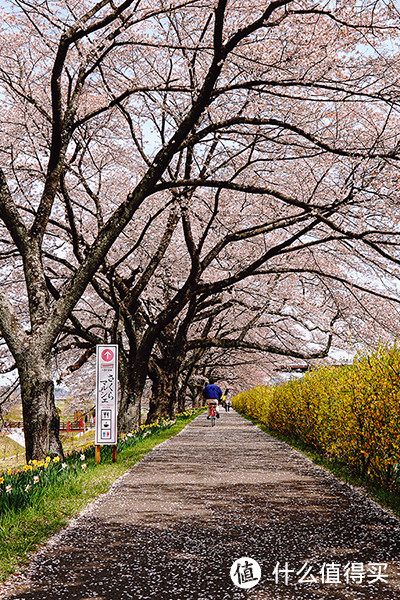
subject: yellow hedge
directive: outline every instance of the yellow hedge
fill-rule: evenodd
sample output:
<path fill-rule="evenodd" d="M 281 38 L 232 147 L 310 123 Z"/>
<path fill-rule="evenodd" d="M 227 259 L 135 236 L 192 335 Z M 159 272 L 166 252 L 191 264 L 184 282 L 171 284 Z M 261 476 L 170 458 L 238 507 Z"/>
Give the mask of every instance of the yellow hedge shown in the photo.
<path fill-rule="evenodd" d="M 338 460 L 348 465 L 353 472 L 373 480 L 382 487 L 391 488 L 400 478 L 400 350 L 396 343 L 393 347 L 381 346 L 372 354 L 359 355 L 351 366 L 339 367 L 320 367 L 306 373 L 303 378 L 273 387 L 261 386 L 240 394 L 233 399 L 233 405 L 237 410 L 262 422 L 272 430 L 301 441 L 329 458 Z"/>

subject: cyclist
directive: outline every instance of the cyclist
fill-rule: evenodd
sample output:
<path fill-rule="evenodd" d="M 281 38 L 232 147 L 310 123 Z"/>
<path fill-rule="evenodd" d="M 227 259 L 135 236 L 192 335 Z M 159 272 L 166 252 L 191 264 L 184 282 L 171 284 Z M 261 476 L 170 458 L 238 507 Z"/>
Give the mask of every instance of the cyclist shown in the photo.
<path fill-rule="evenodd" d="M 214 404 L 216 408 L 222 396 L 222 390 L 215 383 L 214 379 L 210 378 L 208 384 L 204 388 L 202 394 L 204 399 L 206 399 L 208 404 L 208 414 L 207 418 L 210 419 L 210 412 L 211 404 Z M 218 417 L 219 415 L 218 411 L 217 413 Z"/>

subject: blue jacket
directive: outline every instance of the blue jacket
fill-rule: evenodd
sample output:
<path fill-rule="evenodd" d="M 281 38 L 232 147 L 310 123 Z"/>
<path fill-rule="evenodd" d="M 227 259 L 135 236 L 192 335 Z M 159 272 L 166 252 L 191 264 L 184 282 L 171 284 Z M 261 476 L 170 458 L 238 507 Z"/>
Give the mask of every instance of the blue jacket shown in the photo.
<path fill-rule="evenodd" d="M 219 400 L 222 396 L 222 391 L 217 385 L 213 384 L 208 384 L 203 390 L 202 394 L 205 399 L 215 399 Z"/>

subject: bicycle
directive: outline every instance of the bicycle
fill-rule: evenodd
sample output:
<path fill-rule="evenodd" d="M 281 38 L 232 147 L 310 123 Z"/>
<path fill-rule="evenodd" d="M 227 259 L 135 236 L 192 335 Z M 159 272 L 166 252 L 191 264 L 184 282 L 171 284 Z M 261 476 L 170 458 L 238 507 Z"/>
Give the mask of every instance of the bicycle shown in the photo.
<path fill-rule="evenodd" d="M 212 404 L 211 403 L 210 409 L 211 427 L 215 426 L 216 420 L 216 405 Z"/>

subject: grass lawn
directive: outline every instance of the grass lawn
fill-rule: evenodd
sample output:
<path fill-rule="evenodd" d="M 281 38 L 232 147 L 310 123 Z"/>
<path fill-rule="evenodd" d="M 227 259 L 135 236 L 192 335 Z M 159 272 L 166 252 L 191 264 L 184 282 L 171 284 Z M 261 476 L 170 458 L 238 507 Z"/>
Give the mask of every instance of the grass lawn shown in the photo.
<path fill-rule="evenodd" d="M 29 506 L 17 512 L 9 511 L 0 515 L 0 581 L 4 581 L 14 573 L 22 566 L 28 562 L 29 554 L 40 544 L 57 531 L 68 524 L 69 520 L 76 515 L 95 498 L 109 489 L 114 482 L 118 478 L 158 444 L 175 435 L 200 413 L 196 412 L 193 416 L 178 417 L 176 423 L 170 428 L 156 432 L 141 440 L 135 445 L 124 449 L 119 452 L 116 463 L 112 463 L 109 458 L 103 461 L 98 465 L 88 465 L 86 470 L 79 473 L 73 479 L 61 484 L 49 487 L 34 506 Z"/>

